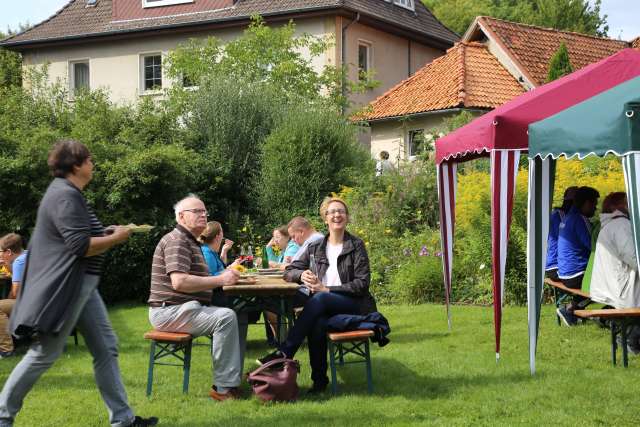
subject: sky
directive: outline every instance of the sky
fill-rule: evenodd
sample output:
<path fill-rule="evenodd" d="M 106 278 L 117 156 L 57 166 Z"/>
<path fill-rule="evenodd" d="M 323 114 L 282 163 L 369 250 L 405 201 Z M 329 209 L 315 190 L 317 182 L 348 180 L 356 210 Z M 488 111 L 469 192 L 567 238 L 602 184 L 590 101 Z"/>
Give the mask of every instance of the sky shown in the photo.
<path fill-rule="evenodd" d="M 4 0 L 0 17 L 0 31 L 6 31 L 7 27 L 17 29 L 20 23 L 36 24 L 49 17 L 66 4 L 68 0 L 30 0 L 10 1 Z M 610 38 L 620 38 L 626 40 L 630 40 L 640 36 L 640 0 L 602 0 L 602 13 L 608 15 L 609 33 Z"/>

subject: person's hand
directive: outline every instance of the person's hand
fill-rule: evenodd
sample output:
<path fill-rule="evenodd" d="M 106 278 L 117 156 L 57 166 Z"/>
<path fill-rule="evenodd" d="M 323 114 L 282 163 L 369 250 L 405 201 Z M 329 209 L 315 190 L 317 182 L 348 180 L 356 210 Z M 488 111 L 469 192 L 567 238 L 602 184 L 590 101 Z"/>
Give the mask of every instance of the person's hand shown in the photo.
<path fill-rule="evenodd" d="M 233 241 L 229 239 L 225 239 L 224 246 L 223 244 L 222 250 L 225 251 L 229 251 L 232 247 L 234 245 L 234 241 Z"/>
<path fill-rule="evenodd" d="M 329 290 L 329 288 L 327 287 L 319 281 L 316 282 L 318 283 L 311 285 L 308 286 L 314 294 L 315 293 L 324 292 L 328 292 Z"/>
<path fill-rule="evenodd" d="M 112 226 L 108 227 L 109 230 L 113 230 L 110 234 L 115 239 L 117 243 L 121 243 L 125 241 L 130 237 L 132 233 L 130 228 L 126 226 L 115 225 L 117 226 Z"/>
<path fill-rule="evenodd" d="M 240 276 L 240 274 L 237 270 L 229 269 L 227 270 L 226 270 L 218 276 L 222 281 L 222 286 L 227 286 L 236 284 Z"/>
<path fill-rule="evenodd" d="M 301 279 L 304 285 L 312 289 L 312 286 L 317 285 L 317 283 L 319 283 L 317 276 L 309 270 L 305 270 L 301 275 Z"/>
<path fill-rule="evenodd" d="M 237 258 L 226 268 L 228 269 L 232 269 L 234 266 L 241 265 L 241 260 L 238 258 Z"/>

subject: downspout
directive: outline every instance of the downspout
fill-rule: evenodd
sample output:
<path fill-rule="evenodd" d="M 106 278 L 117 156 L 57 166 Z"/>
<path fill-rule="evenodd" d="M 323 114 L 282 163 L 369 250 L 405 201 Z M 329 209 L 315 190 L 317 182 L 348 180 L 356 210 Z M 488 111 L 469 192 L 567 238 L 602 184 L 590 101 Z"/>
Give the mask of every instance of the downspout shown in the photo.
<path fill-rule="evenodd" d="M 360 18 L 360 13 L 358 12 L 355 18 L 348 23 L 347 25 L 342 27 L 341 32 L 341 66 L 344 71 L 346 52 L 346 45 L 345 41 L 347 29 L 354 23 L 358 22 Z M 346 95 L 346 81 L 347 77 L 345 73 L 342 73 L 341 94 L 345 99 Z M 344 104 L 342 107 L 342 114 L 344 115 L 346 112 L 346 107 Z"/>
<path fill-rule="evenodd" d="M 408 39 L 408 62 L 407 60 L 408 66 L 407 73 L 407 77 L 409 77 L 412 75 L 411 70 L 411 41 L 412 40 Z"/>

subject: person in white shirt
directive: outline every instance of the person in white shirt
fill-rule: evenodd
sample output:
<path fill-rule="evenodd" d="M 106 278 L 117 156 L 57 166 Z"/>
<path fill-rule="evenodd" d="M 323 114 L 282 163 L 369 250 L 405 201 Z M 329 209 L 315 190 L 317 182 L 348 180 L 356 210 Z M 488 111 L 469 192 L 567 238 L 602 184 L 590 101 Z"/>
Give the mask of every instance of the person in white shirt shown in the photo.
<path fill-rule="evenodd" d="M 337 314 L 352 314 L 363 315 L 376 311 L 375 301 L 369 291 L 370 277 L 369 261 L 364 242 L 346 231 L 349 215 L 345 202 L 337 198 L 328 198 L 321 204 L 320 213 L 330 233 L 319 240 L 311 243 L 299 259 L 293 261 L 285 270 L 285 280 L 298 283 L 310 291 L 310 296 L 305 303 L 300 317 L 290 331 L 284 343 L 275 351 L 258 360 L 262 364 L 282 357 L 293 358 L 303 341 L 308 337 L 308 342 L 313 385 L 309 393 L 319 393 L 325 390 L 329 381 L 327 375 L 327 347 L 326 336 L 328 319 Z"/>

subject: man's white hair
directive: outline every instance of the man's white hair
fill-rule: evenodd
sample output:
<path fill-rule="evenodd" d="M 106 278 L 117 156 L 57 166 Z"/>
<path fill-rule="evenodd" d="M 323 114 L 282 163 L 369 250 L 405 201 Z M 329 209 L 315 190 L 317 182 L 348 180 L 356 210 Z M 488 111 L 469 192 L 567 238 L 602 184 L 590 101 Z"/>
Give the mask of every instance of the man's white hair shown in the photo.
<path fill-rule="evenodd" d="M 196 199 L 202 201 L 198 196 L 192 193 L 189 193 L 189 194 L 177 202 L 174 206 L 175 217 L 177 222 L 179 221 L 179 213 L 183 211 L 183 207 L 186 201 L 192 199 Z"/>

